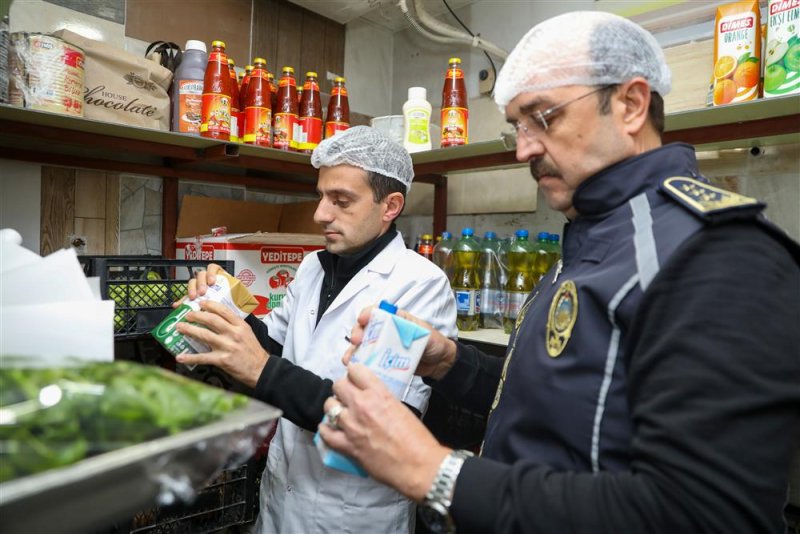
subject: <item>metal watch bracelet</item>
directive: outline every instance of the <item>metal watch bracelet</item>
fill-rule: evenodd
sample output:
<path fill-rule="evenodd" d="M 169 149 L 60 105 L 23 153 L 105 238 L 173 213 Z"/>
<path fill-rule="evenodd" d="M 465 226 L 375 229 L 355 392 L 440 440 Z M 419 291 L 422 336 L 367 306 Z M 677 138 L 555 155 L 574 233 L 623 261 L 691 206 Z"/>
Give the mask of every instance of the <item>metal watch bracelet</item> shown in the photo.
<path fill-rule="evenodd" d="M 434 512 L 438 517 L 439 521 L 434 521 L 439 524 L 433 530 L 437 532 L 453 532 L 453 523 L 449 513 L 449 509 L 452 503 L 455 483 L 465 460 L 474 455 L 468 450 L 454 450 L 443 459 L 436 476 L 423 502 L 423 506 Z"/>

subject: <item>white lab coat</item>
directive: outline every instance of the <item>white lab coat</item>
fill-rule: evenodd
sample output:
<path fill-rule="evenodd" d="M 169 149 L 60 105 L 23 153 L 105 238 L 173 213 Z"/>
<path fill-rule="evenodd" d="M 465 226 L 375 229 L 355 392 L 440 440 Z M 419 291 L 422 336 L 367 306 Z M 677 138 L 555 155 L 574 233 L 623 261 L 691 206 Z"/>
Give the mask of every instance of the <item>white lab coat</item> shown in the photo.
<path fill-rule="evenodd" d="M 335 380 L 343 376 L 346 369 L 340 360 L 350 343 L 345 340 L 363 307 L 387 300 L 428 322 L 448 337 L 456 336 L 456 307 L 452 291 L 444 273 L 431 262 L 405 247 L 400 232 L 366 267 L 354 276 L 330 305 L 317 325 L 317 313 L 324 272 L 315 252 L 304 258 L 281 306 L 265 317 L 270 337 L 283 345 L 283 357 L 324 378 Z M 260 518 L 256 531 L 263 533 L 309 534 L 319 532 L 346 533 L 413 533 L 414 505 L 394 490 L 371 479 L 343 473 L 323 466 L 319 454 L 312 441 L 313 434 L 282 418 L 269 449 L 267 467 L 262 477 Z M 430 389 L 416 376 L 404 401 L 423 412 L 427 407 Z"/>

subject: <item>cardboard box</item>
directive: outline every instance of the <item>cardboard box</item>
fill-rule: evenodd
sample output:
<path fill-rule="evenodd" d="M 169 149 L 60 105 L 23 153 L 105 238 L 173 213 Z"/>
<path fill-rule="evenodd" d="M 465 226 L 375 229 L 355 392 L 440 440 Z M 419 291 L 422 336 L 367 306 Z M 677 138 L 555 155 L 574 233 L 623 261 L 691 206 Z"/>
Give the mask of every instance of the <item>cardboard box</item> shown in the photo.
<path fill-rule="evenodd" d="M 179 219 L 176 243 L 176 259 L 231 260 L 235 261 L 235 276 L 245 285 L 258 301 L 259 305 L 253 313 L 257 316 L 263 316 L 280 305 L 286 293 L 286 287 L 293 280 L 299 265 L 306 254 L 324 248 L 324 239 L 320 227 L 313 222 L 313 211 L 317 206 L 317 201 L 288 204 L 271 204 L 184 196 Z M 215 237 L 209 233 L 211 228 L 226 226 L 228 233 Z M 312 231 L 316 233 L 293 233 L 298 230 Z"/>

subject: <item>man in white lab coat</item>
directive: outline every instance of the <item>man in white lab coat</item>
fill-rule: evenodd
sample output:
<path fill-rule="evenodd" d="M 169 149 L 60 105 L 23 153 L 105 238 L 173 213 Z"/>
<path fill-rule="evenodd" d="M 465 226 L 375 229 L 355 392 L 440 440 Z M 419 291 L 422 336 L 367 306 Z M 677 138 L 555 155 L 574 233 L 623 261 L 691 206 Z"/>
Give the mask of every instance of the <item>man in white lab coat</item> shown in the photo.
<path fill-rule="evenodd" d="M 324 467 L 312 439 L 323 414 L 323 403 L 332 393 L 332 382 L 345 374 L 341 358 L 350 344 L 346 337 L 363 307 L 387 300 L 427 321 L 447 337 L 455 337 L 456 306 L 447 278 L 434 264 L 407 248 L 393 222 L 400 214 L 414 174 L 411 159 L 406 150 L 373 128 L 354 127 L 320 143 L 310 159 L 319 172 L 317 189 L 321 198 L 313 219 L 325 230 L 326 250 L 306 255 L 281 305 L 261 321 L 252 316 L 243 321 L 221 305 L 205 302 L 203 310 L 186 318 L 206 326 L 208 330 L 185 324 L 178 330 L 205 341 L 213 350 L 207 354 L 179 356 L 182 363 L 216 365 L 255 390 L 255 397 L 281 408 L 284 413 L 270 446 L 267 467 L 262 478 L 262 500 L 257 530 L 262 533 L 365 532 L 413 532 L 414 506 L 407 498 L 370 478 L 361 478 Z M 418 415 L 426 410 L 430 389 L 416 376 L 403 402 Z M 211 268 L 189 284 L 189 296 L 202 295 L 217 269 Z"/>

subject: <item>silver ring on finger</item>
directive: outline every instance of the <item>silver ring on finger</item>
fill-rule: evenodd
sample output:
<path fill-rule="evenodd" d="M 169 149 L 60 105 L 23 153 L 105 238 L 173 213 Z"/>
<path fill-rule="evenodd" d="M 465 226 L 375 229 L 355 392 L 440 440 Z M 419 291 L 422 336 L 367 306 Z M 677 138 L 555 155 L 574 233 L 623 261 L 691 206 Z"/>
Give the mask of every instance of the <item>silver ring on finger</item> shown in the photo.
<path fill-rule="evenodd" d="M 327 424 L 335 430 L 340 430 L 341 428 L 338 424 L 338 419 L 345 407 L 341 404 L 337 404 L 326 413 Z"/>

